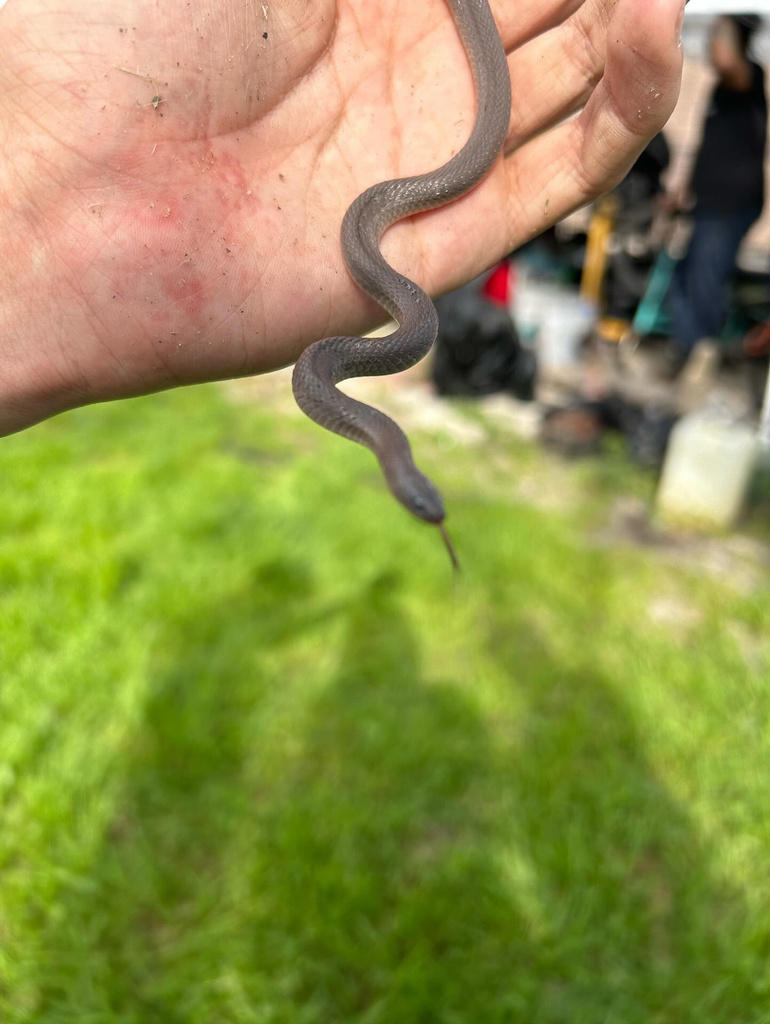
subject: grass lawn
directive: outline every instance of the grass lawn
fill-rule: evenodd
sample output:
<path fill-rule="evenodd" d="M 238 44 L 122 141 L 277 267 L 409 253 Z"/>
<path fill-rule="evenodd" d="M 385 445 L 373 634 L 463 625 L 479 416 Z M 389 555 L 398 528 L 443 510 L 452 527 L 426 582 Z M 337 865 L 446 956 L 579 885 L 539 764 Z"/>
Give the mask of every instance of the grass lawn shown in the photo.
<path fill-rule="evenodd" d="M 770 1020 L 770 594 L 760 574 L 736 582 L 646 548 L 596 541 L 619 494 L 645 497 L 652 483 L 618 457 L 554 470 L 537 450 L 496 435 L 483 447 L 451 446 L 442 436 L 416 438 L 421 461 L 444 489 L 465 573 L 454 583 L 438 536 L 406 517 L 384 493 L 370 455 L 268 405 L 232 404 L 216 386 L 80 411 L 0 442 L 0 1015 L 1 1024 L 692 1024 L 757 1024 Z"/>

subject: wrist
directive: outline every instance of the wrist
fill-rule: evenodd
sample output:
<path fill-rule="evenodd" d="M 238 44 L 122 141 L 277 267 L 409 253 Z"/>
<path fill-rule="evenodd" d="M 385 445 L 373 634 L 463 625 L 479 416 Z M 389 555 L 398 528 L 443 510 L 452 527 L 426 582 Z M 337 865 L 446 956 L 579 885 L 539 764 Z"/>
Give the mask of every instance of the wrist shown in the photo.
<path fill-rule="evenodd" d="M 19 431 L 79 403 L 75 388 L 71 387 L 51 351 L 51 342 L 54 337 L 54 325 L 41 308 L 41 297 L 28 297 L 24 291 L 16 291 L 12 283 L 8 288 L 5 284 L 0 291 L 0 437 Z"/>
<path fill-rule="evenodd" d="M 3 263 L 0 272 L 0 436 L 15 432 L 82 402 L 82 389 L 75 385 L 76 376 L 72 371 L 72 361 L 65 342 L 65 325 L 71 325 L 75 310 L 62 300 L 57 265 L 63 256 L 44 223 L 34 196 L 15 182 L 8 188 L 7 174 L 0 174 L 0 236 L 5 242 Z"/>

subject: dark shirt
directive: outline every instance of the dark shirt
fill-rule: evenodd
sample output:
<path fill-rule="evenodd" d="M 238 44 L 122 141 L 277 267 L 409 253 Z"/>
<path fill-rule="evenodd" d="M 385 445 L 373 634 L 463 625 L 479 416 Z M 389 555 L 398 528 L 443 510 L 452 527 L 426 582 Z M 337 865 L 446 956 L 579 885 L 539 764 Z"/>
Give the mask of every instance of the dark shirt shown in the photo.
<path fill-rule="evenodd" d="M 630 173 L 638 175 L 645 180 L 649 193 L 656 194 L 662 190 L 661 181 L 661 175 L 668 169 L 670 162 L 670 150 L 664 133 L 661 132 L 653 138 L 637 160 Z"/>
<path fill-rule="evenodd" d="M 702 144 L 697 158 L 692 182 L 697 211 L 705 213 L 733 213 L 762 208 L 764 200 L 764 160 L 767 137 L 768 108 L 765 92 L 765 75 L 761 66 L 751 63 L 754 74 L 750 89 L 740 93 L 720 84 L 713 93 L 704 126 Z"/>

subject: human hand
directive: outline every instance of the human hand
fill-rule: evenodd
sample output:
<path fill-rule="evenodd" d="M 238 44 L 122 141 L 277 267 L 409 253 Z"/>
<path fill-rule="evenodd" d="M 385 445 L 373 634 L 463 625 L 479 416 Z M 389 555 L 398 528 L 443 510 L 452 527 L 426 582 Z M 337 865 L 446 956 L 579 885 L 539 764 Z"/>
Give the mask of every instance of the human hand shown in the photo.
<path fill-rule="evenodd" d="M 673 215 L 688 212 L 693 208 L 694 204 L 693 197 L 688 188 L 660 193 L 657 199 L 657 204 L 660 210 L 664 213 Z"/>
<path fill-rule="evenodd" d="M 69 407 L 194 382 L 264 371 L 292 362 L 305 346 L 323 335 L 360 331 L 383 315 L 347 276 L 339 248 L 339 227 L 346 207 L 368 184 L 441 165 L 467 138 L 474 116 L 474 93 L 466 60 L 445 0 L 400 5 L 388 0 L 270 0 L 246 4 L 225 0 L 105 0 L 91 6 L 68 0 L 10 0 L 0 14 L 0 144 L 0 231 L 5 259 L 0 294 L 0 433 L 18 430 Z M 507 153 L 481 187 L 449 206 L 400 223 L 387 232 L 383 249 L 391 262 L 433 294 L 457 286 L 573 209 L 613 186 L 669 116 L 678 94 L 681 60 L 677 26 L 682 0 L 498 0 L 492 5 L 510 60 L 514 108 Z"/>

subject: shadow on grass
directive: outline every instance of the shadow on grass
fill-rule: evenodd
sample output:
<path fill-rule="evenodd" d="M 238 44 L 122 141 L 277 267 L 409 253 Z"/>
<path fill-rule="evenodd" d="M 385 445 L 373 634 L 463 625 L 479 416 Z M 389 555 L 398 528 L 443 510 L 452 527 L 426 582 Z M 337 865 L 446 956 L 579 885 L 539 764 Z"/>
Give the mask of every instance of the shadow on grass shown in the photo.
<path fill-rule="evenodd" d="M 68 896 L 66 933 L 59 924 L 41 940 L 52 951 L 79 935 L 79 956 L 43 995 L 38 1020 L 53 1023 L 77 1006 L 80 1020 L 134 1022 L 437 1022 L 692 1022 L 756 1020 L 761 1004 L 742 966 L 742 899 L 713 875 L 708 848 L 688 817 L 654 776 L 628 714 L 611 683 L 596 673 L 567 671 L 532 634 L 500 612 L 490 627 L 490 649 L 526 709 L 508 735 L 484 717 L 471 696 L 427 673 L 394 577 L 381 577 L 348 608 L 316 612 L 310 579 L 293 566 L 274 565 L 260 576 L 261 607 L 247 594 L 180 626 L 172 667 L 156 686 L 128 766 L 121 811 L 91 867 L 92 892 Z M 342 616 L 345 634 L 334 678 L 304 705 L 279 755 L 253 749 L 277 681 L 262 666 L 271 649 Z M 294 580 L 294 601 L 286 602 L 285 580 Z"/>

